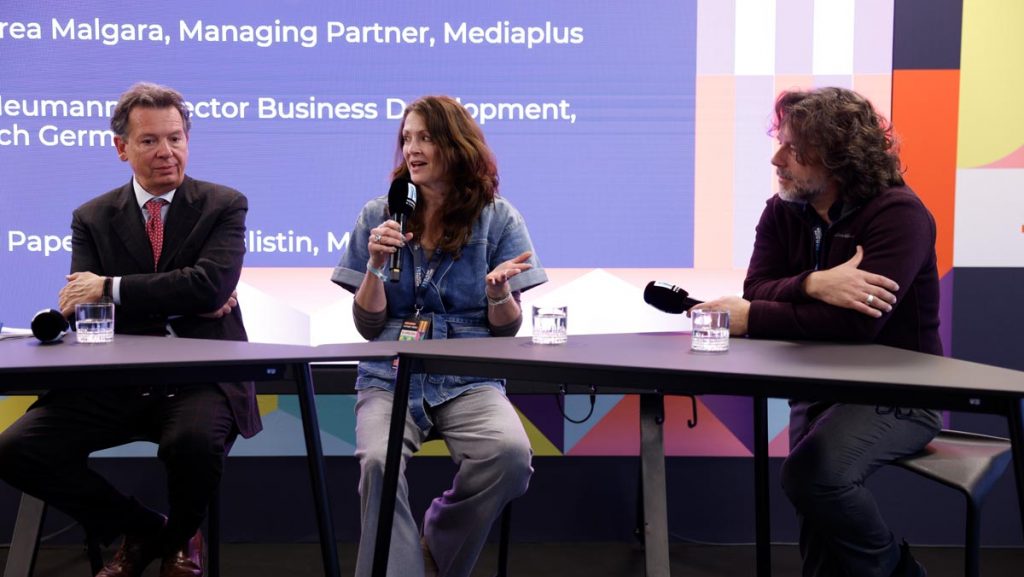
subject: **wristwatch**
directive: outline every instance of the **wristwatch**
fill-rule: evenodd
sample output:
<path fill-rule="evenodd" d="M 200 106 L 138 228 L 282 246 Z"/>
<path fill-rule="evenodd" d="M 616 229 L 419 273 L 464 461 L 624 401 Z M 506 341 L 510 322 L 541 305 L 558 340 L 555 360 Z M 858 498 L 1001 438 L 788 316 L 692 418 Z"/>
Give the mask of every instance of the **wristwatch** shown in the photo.
<path fill-rule="evenodd" d="M 113 296 L 112 292 L 113 278 L 111 277 L 105 277 L 103 283 L 102 294 L 101 298 L 102 302 L 113 302 Z"/>

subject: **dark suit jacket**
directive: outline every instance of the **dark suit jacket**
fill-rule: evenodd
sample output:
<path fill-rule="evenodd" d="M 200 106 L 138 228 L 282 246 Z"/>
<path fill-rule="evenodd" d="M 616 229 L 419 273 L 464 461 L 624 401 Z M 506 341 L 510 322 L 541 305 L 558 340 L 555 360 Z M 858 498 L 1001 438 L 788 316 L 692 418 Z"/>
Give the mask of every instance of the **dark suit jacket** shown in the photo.
<path fill-rule="evenodd" d="M 244 239 L 247 198 L 236 190 L 186 177 L 175 194 L 167 213 L 163 248 L 156 272 L 142 213 L 137 203 L 131 182 L 91 200 L 74 211 L 72 225 L 72 272 L 88 271 L 102 276 L 121 277 L 119 299 L 115 314 L 116 333 L 163 335 L 168 322 L 179 337 L 245 341 L 247 337 L 239 307 L 218 320 L 197 316 L 215 310 L 225 303 L 238 283 L 245 251 Z M 253 383 L 218 383 L 227 398 L 241 434 L 249 438 L 262 428 Z"/>

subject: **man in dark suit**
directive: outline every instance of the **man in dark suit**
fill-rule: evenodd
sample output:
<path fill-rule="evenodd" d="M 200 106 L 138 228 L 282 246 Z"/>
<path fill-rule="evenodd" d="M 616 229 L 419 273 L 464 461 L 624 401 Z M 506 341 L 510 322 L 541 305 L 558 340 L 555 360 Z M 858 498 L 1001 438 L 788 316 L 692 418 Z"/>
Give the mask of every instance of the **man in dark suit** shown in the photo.
<path fill-rule="evenodd" d="M 0 437 L 0 477 L 18 489 L 42 499 L 77 519 L 87 531 L 108 543 L 121 533 L 125 536 L 119 551 L 96 577 L 137 577 L 152 560 L 162 558 L 160 577 L 202 576 L 202 538 L 198 530 L 222 474 L 223 462 L 237 433 L 249 438 L 262 428 L 251 383 L 216 383 L 167 387 L 139 383 L 139 388 L 57 391 L 46 394 Z M 247 200 L 239 191 L 186 177 L 190 113 L 178 91 L 140 82 L 122 95 L 110 122 L 119 158 L 132 166 L 133 180 L 84 204 L 73 213 L 72 268 L 59 299 L 61 312 L 70 317 L 76 304 L 110 299 L 116 304 L 115 327 L 117 333 L 236 340 L 247 339 L 234 291 L 242 268 Z M 167 471 L 169 512 L 167 518 L 119 491 L 86 465 L 91 452 L 137 440 L 155 441 Z"/>

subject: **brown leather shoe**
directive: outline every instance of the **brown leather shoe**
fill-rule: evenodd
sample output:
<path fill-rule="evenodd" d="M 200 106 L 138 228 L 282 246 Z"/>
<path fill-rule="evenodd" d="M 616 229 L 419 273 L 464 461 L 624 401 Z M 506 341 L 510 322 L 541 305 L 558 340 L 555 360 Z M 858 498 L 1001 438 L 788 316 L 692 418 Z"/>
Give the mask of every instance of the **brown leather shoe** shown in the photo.
<path fill-rule="evenodd" d="M 151 536 L 145 536 L 125 535 L 122 544 L 111 561 L 104 566 L 95 577 L 137 577 L 141 576 L 145 568 L 155 559 L 160 556 L 161 543 L 159 533 Z"/>
<path fill-rule="evenodd" d="M 203 540 L 201 532 L 197 531 L 181 550 L 168 557 L 164 557 L 161 566 L 160 577 L 200 577 L 204 576 L 203 563 Z"/>

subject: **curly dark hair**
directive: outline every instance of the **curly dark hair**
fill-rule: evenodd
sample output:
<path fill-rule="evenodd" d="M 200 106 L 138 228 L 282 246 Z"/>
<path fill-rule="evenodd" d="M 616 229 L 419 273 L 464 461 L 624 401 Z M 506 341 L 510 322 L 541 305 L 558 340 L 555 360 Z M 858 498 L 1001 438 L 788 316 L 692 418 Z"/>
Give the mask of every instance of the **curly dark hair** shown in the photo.
<path fill-rule="evenodd" d="M 129 119 L 131 111 L 136 107 L 151 108 L 159 109 L 172 107 L 177 109 L 182 117 L 185 133 L 189 133 L 191 125 L 190 112 L 181 94 L 177 91 L 168 87 L 146 82 L 140 82 L 133 85 L 126 91 L 120 97 L 110 121 L 111 130 L 122 139 L 127 137 L 130 128 Z"/>
<path fill-rule="evenodd" d="M 443 251 L 458 255 L 469 240 L 473 225 L 485 206 L 497 198 L 499 180 L 495 157 L 487 144 L 481 129 L 468 112 L 459 102 L 449 96 L 425 96 L 415 101 L 406 108 L 399 130 L 396 155 L 396 166 L 392 172 L 392 178 L 409 178 L 409 171 L 402 155 L 404 122 L 410 113 L 416 112 L 423 118 L 431 137 L 436 144 L 451 183 L 451 189 L 447 194 L 440 214 L 443 231 L 439 246 Z M 422 219 L 424 211 L 416 210 L 406 230 L 418 236 L 423 233 L 426 224 Z"/>
<path fill-rule="evenodd" d="M 780 94 L 775 103 L 774 117 L 770 132 L 773 136 L 785 129 L 801 163 L 819 163 L 825 167 L 837 181 L 843 200 L 859 203 L 875 197 L 886 188 L 904 184 L 898 152 L 898 144 L 890 123 L 876 111 L 864 97 L 851 90 L 835 87 L 826 87 L 808 91 L 787 91 Z"/>

